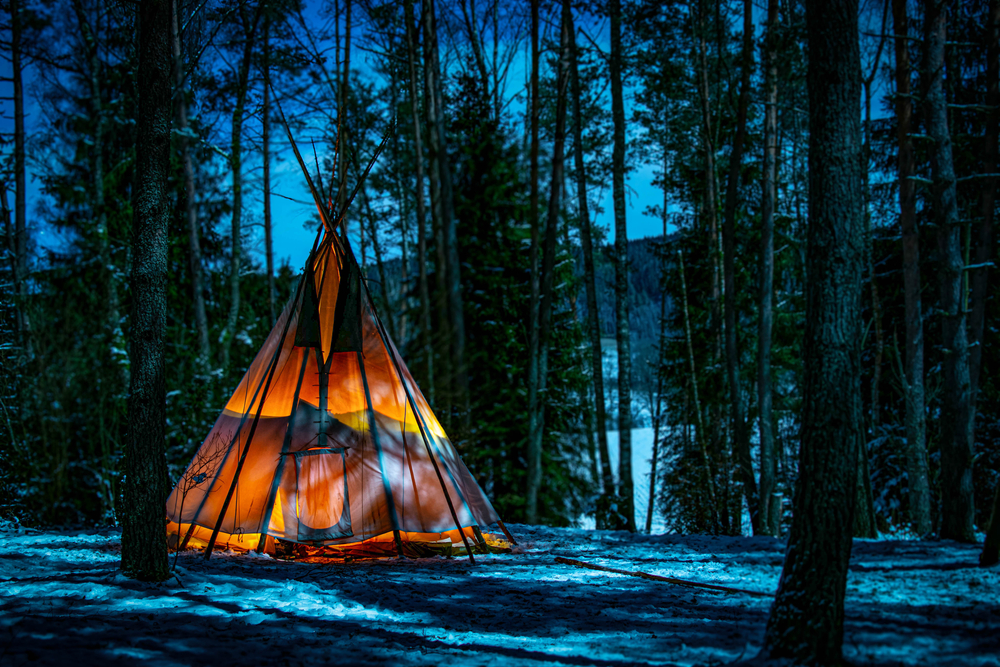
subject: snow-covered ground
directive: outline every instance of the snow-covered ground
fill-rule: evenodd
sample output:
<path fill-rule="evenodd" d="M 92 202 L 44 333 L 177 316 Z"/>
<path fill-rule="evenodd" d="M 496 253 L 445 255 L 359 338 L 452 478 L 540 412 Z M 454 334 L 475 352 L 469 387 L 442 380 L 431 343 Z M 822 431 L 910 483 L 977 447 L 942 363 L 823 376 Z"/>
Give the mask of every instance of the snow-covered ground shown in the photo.
<path fill-rule="evenodd" d="M 510 526 L 522 545 L 513 554 L 481 556 L 474 568 L 464 559 L 385 560 L 336 565 L 284 562 L 254 555 L 218 554 L 207 562 L 196 552 L 180 554 L 176 578 L 159 585 L 136 583 L 119 574 L 119 532 L 42 532 L 8 529 L 0 531 L 0 665 L 281 665 L 599 665 L 603 666 L 716 664 L 754 655 L 761 641 L 771 598 L 708 591 L 556 563 L 557 555 L 618 568 L 767 592 L 776 589 L 784 545 L 775 539 L 661 535 L 645 536 L 614 532 Z M 1000 659 L 1000 568 L 977 568 L 978 547 L 947 542 L 856 541 L 848 583 L 845 643 L 846 656 L 860 664 L 998 667 Z"/>

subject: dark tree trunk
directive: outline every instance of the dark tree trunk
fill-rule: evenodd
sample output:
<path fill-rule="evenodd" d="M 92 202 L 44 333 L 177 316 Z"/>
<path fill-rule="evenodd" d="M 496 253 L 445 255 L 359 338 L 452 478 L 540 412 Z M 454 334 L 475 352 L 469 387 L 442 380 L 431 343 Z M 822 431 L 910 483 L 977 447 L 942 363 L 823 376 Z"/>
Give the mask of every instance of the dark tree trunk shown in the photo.
<path fill-rule="evenodd" d="M 531 0 L 531 58 L 532 66 L 530 78 L 530 195 L 529 199 L 530 247 L 529 252 L 530 274 L 528 393 L 528 417 L 526 495 L 526 521 L 530 524 L 537 523 L 537 495 L 541 480 L 541 450 L 536 451 L 536 433 L 539 429 L 540 310 L 541 302 L 540 232 L 539 201 L 539 89 L 539 0 Z"/>
<path fill-rule="evenodd" d="M 660 260 L 660 283 L 661 295 L 658 350 L 656 367 L 657 381 L 654 398 L 655 404 L 652 411 L 654 431 L 652 447 L 650 479 L 645 527 L 645 533 L 650 534 L 652 527 L 652 518 L 656 504 L 655 497 L 661 426 L 663 418 L 663 390 L 664 370 L 667 340 L 666 336 L 667 328 L 666 320 L 667 292 L 666 270 L 667 266 L 666 255 L 668 189 L 666 185 L 666 178 L 669 155 L 665 147 L 663 164 L 664 174 L 663 229 L 664 246 Z"/>
<path fill-rule="evenodd" d="M 975 407 L 977 403 L 985 325 L 988 288 L 989 265 L 994 260 L 993 229 L 994 206 L 996 197 L 997 177 L 985 178 L 980 197 L 980 211 L 981 218 L 973 264 L 978 267 L 971 274 L 971 310 L 969 326 L 970 346 L 970 388 L 973 419 L 975 419 Z M 983 148 L 983 168 L 985 173 L 996 173 L 998 169 L 998 135 L 1000 131 L 1000 89 L 997 84 L 1000 77 L 1000 0 L 990 0 L 989 23 L 985 31 L 987 54 L 987 95 L 986 104 L 989 109 Z"/>
<path fill-rule="evenodd" d="M 806 5 L 809 60 L 807 79 L 810 111 L 808 265 L 806 324 L 804 343 L 804 380 L 799 475 L 794 501 L 794 516 L 779 588 L 769 618 L 762 655 L 814 665 L 840 665 L 842 658 L 844 601 L 855 501 L 857 448 L 863 436 L 860 396 L 861 297 L 864 253 L 860 162 L 861 138 L 859 113 L 861 88 L 857 0 L 830 0 Z"/>
<path fill-rule="evenodd" d="M 905 315 L 905 425 L 907 441 L 906 451 L 909 500 L 911 523 L 918 535 L 925 536 L 932 532 L 930 491 L 926 443 L 923 350 L 923 320 L 921 299 L 919 233 L 917 229 L 914 183 L 911 179 L 915 172 L 913 146 L 911 136 L 913 130 L 909 44 L 905 37 L 908 33 L 907 0 L 893 0 L 897 94 L 895 101 L 897 124 L 898 158 L 897 162 L 902 244 Z"/>
<path fill-rule="evenodd" d="M 942 319 L 943 372 L 941 423 L 941 472 L 942 498 L 940 534 L 942 538 L 971 542 L 975 540 L 972 465 L 973 447 L 968 345 L 962 295 L 964 264 L 961 249 L 961 225 L 959 220 L 951 143 L 943 81 L 947 24 L 947 2 L 943 0 L 925 0 L 925 47 L 924 70 L 929 82 L 924 98 L 927 131 L 933 142 L 931 161 L 932 178 L 932 208 L 938 231 L 940 299 L 940 315 Z"/>
<path fill-rule="evenodd" d="M 602 493 L 606 496 L 614 493 L 614 481 L 609 459 L 604 393 L 603 361 L 599 317 L 597 306 L 594 254 L 587 194 L 587 180 L 583 154 L 581 92 L 574 24 L 570 13 L 571 78 L 574 122 L 574 166 L 576 171 L 579 226 L 584 264 L 584 274 L 588 320 L 588 331 L 590 339 L 597 437 L 600 457 Z"/>
<path fill-rule="evenodd" d="M 757 486 L 754 475 L 750 447 L 750 439 L 745 416 L 739 370 L 739 355 L 736 326 L 735 245 L 735 221 L 739 195 L 740 175 L 750 96 L 750 76 L 753 65 L 753 25 L 751 0 L 744 0 L 743 43 L 741 82 L 736 123 L 736 130 L 730 158 L 723 228 L 724 260 L 725 339 L 726 364 L 729 386 L 731 419 L 733 426 L 733 447 L 749 511 L 752 528 L 754 535 L 762 534 Z"/>
<path fill-rule="evenodd" d="M 412 0 L 405 0 L 405 15 L 409 76 L 409 90 L 414 128 L 414 137 L 418 247 L 419 294 L 421 313 L 422 346 L 426 365 L 428 398 L 433 405 L 435 401 L 434 364 L 432 344 L 432 334 L 430 310 L 430 296 L 427 272 L 427 249 L 422 140 L 421 117 L 419 102 L 417 95 L 417 56 L 413 26 L 413 9 Z"/>
<path fill-rule="evenodd" d="M 198 362 L 203 373 L 207 368 L 211 355 L 207 319 L 205 305 L 200 244 L 200 229 L 198 221 L 193 164 L 190 146 L 191 131 L 189 127 L 183 56 L 181 50 L 179 0 L 173 0 L 172 17 L 172 34 L 177 106 L 178 143 L 180 149 L 185 191 L 184 205 L 188 229 L 189 270 L 191 274 L 192 296 L 198 345 Z"/>
<path fill-rule="evenodd" d="M 442 362 L 437 373 L 439 394 L 443 394 L 443 411 L 449 420 L 451 416 L 452 406 L 456 398 L 454 356 L 454 335 L 450 327 L 448 288 L 448 257 L 446 237 L 450 209 L 446 202 L 444 179 L 446 173 L 450 176 L 447 163 L 448 155 L 442 143 L 443 118 L 439 90 L 439 68 L 434 65 L 438 62 L 437 49 L 437 40 L 433 0 L 423 0 L 422 7 L 424 74 L 424 100 L 428 134 L 428 171 L 430 186 L 436 266 L 435 271 L 436 302 L 438 314 L 438 358 Z"/>
<path fill-rule="evenodd" d="M 168 190 L 171 103 L 170 58 L 171 8 L 169 0 L 148 0 L 139 5 L 138 121 L 136 141 L 136 186 L 134 198 L 131 288 L 130 364 L 132 369 L 128 403 L 128 429 L 125 445 L 126 470 L 122 544 L 122 570 L 129 576 L 140 580 L 161 581 L 168 577 L 168 567 L 164 515 L 167 475 L 164 438 L 165 420 L 165 386 L 164 341 L 166 322 Z"/>
<path fill-rule="evenodd" d="M 773 320 L 774 214 L 776 205 L 777 107 L 778 90 L 777 51 L 778 0 L 768 0 L 767 34 L 765 44 L 765 92 L 764 149 L 761 215 L 761 237 L 757 384 L 761 456 L 760 469 L 761 526 L 764 533 L 777 537 L 780 533 L 781 519 L 781 497 L 777 487 L 777 460 L 773 430 L 771 356 Z"/>
<path fill-rule="evenodd" d="M 31 324 L 27 306 L 27 272 L 28 238 L 26 226 L 26 170 L 23 86 L 21 0 L 10 0 L 11 24 L 11 75 L 13 86 L 14 120 L 14 163 L 15 197 L 13 240 L 13 273 L 16 323 L 18 334 L 18 343 L 21 347 L 21 356 L 26 362 L 34 358 Z"/>
<path fill-rule="evenodd" d="M 616 323 L 618 362 L 619 482 L 627 530 L 634 533 L 635 529 L 631 450 L 631 365 L 628 290 L 628 267 L 625 193 L 625 120 L 623 102 L 621 63 L 621 13 L 620 0 L 610 0 L 610 70 L 613 129 L 612 176 L 615 229 L 615 273 Z"/>
<path fill-rule="evenodd" d="M 265 241 L 265 253 L 267 280 L 267 287 L 270 321 L 276 321 L 276 299 L 274 278 L 272 223 L 270 193 L 270 115 L 269 111 L 270 99 L 270 20 L 266 20 L 263 35 L 263 59 L 262 68 L 263 74 L 262 129 L 263 194 L 263 214 Z"/>

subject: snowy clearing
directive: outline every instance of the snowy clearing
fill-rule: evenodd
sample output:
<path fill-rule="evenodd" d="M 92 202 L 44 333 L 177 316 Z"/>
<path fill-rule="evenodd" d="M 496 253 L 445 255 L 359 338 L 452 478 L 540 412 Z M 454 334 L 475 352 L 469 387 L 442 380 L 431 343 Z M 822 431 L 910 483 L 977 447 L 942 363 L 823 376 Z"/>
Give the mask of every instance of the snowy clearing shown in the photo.
<path fill-rule="evenodd" d="M 0 665 L 190 665 L 247 663 L 265 665 L 599 665 L 603 666 L 716 664 L 754 655 L 760 644 L 771 598 L 708 591 L 555 563 L 557 555 L 621 569 L 773 593 L 780 571 L 784 543 L 768 538 L 645 535 L 514 525 L 511 532 L 522 542 L 516 554 L 481 556 L 475 568 L 462 559 L 382 560 L 332 566 L 287 562 L 254 555 L 218 554 L 206 562 L 198 552 L 181 553 L 176 578 L 158 586 L 129 581 L 118 572 L 120 537 L 118 531 L 42 532 L 21 529 L 0 531 Z M 858 664 L 1000 667 L 1000 568 L 977 568 L 978 547 L 948 542 L 856 541 L 848 584 L 845 654 Z"/>

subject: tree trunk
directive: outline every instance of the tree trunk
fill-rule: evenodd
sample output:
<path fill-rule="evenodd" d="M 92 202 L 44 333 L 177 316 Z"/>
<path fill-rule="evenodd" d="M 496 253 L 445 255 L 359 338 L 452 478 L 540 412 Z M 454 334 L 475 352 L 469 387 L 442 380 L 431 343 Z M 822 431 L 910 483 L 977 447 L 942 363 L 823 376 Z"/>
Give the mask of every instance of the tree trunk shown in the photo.
<path fill-rule="evenodd" d="M 574 122 L 574 167 L 576 171 L 579 226 L 584 265 L 584 276 L 588 317 L 588 331 L 590 340 L 597 438 L 600 457 L 602 493 L 606 496 L 614 493 L 614 480 L 610 464 L 604 396 L 603 356 L 601 345 L 601 334 L 597 302 L 594 254 L 587 194 L 587 180 L 583 152 L 581 96 L 575 30 L 571 13 L 569 19 L 572 97 Z"/>
<path fill-rule="evenodd" d="M 717 214 L 717 191 L 715 153 L 715 141 L 712 120 L 705 33 L 704 9 L 702 0 L 698 0 L 697 6 L 699 67 L 698 82 L 702 121 L 702 145 L 705 155 L 704 167 L 705 189 L 703 203 L 703 215 L 709 238 L 709 254 L 711 266 L 710 317 L 709 325 L 711 341 L 712 367 L 718 367 L 722 353 L 722 319 L 720 311 L 719 252 L 719 234 Z M 724 452 L 721 429 L 721 415 L 713 415 L 710 421 L 709 430 L 705 435 L 707 444 L 718 470 L 725 470 Z M 728 490 L 728 474 L 723 477 L 723 486 L 717 498 L 720 504 L 715 510 L 719 519 L 719 529 L 729 531 Z M 717 410 L 722 407 L 712 406 Z"/>
<path fill-rule="evenodd" d="M 136 143 L 136 190 L 134 198 L 131 289 L 132 297 L 130 343 L 131 378 L 128 401 L 128 429 L 125 445 L 126 468 L 121 567 L 127 576 L 146 581 L 162 581 L 168 577 L 168 569 L 164 515 L 167 475 L 164 438 L 165 422 L 165 380 L 164 343 L 166 324 L 167 246 L 169 207 L 167 202 L 171 115 L 170 40 L 171 10 L 169 0 L 149 0 L 139 5 L 138 121 Z"/>
<path fill-rule="evenodd" d="M 862 318 L 861 305 L 864 251 L 862 223 L 860 101 L 861 87 L 857 0 L 830 0 L 805 6 L 809 57 L 807 80 L 810 111 L 808 273 L 804 349 L 804 381 L 799 476 L 794 499 L 794 516 L 779 588 L 769 617 L 762 656 L 813 665 L 839 665 L 842 661 L 844 603 L 855 499 L 857 447 L 863 436 L 860 396 Z"/>
<path fill-rule="evenodd" d="M 16 324 L 21 352 L 20 356 L 27 362 L 34 358 L 30 318 L 28 313 L 27 278 L 28 236 L 26 226 L 26 171 L 23 86 L 22 73 L 22 49 L 21 0 L 10 0 L 11 24 L 11 75 L 13 84 L 14 124 L 14 161 L 15 199 L 13 241 L 13 276 L 14 284 Z"/>
<path fill-rule="evenodd" d="M 616 323 L 618 362 L 618 388 L 619 480 L 627 531 L 635 532 L 634 505 L 631 452 L 631 365 L 628 278 L 628 249 L 625 200 L 625 122 L 623 100 L 621 66 L 621 11 L 620 0 L 610 0 L 610 71 L 614 144 L 612 158 L 613 204 L 615 224 L 615 273 Z"/>
<path fill-rule="evenodd" d="M 771 358 L 773 319 L 774 215 L 776 206 L 777 134 L 777 100 L 778 96 L 777 51 L 778 0 L 768 0 L 767 31 L 763 61 L 766 62 L 763 178 L 761 209 L 761 239 L 757 379 L 760 444 L 760 492 L 761 526 L 765 534 L 779 537 L 781 524 L 781 496 L 777 488 L 777 461 L 773 428 Z"/>
<path fill-rule="evenodd" d="M 667 238 L 667 198 L 668 189 L 664 179 L 663 226 L 663 245 L 661 258 L 660 277 L 661 300 L 659 342 L 656 371 L 657 375 L 657 382 L 654 399 L 653 420 L 654 431 L 653 436 L 649 490 L 645 527 L 645 533 L 650 534 L 652 526 L 652 518 L 655 506 L 656 479 L 663 406 L 662 394 L 663 390 L 663 370 L 665 359 L 667 341 L 666 336 L 667 272 L 666 250 Z M 668 153 L 665 146 L 663 166 L 665 180 L 668 166 Z"/>
<path fill-rule="evenodd" d="M 230 304 L 225 327 L 220 337 L 220 362 L 223 369 L 228 370 L 231 346 L 238 324 L 241 297 L 240 274 L 242 259 L 241 237 L 242 199 L 242 125 L 248 90 L 248 82 L 257 26 L 260 16 L 262 4 L 258 4 L 252 18 L 248 16 L 246 7 L 241 4 L 239 11 L 243 32 L 244 44 L 238 71 L 236 103 L 231 115 L 231 144 L 230 165 L 232 172 L 233 204 L 231 219 L 231 249 L 229 282 L 230 292 Z"/>
<path fill-rule="evenodd" d="M 996 196 L 997 178 L 991 177 L 985 179 L 980 196 L 981 221 L 978 228 L 978 241 L 973 262 L 978 268 L 971 272 L 971 290 L 972 302 L 969 326 L 970 344 L 970 389 L 973 420 L 977 403 L 986 314 L 986 306 L 989 265 L 994 258 L 993 229 L 994 205 Z M 1000 131 L 1000 89 L 997 84 L 1000 77 L 1000 0 L 991 0 L 989 7 L 989 23 L 986 30 L 987 66 L 987 92 L 986 105 L 990 109 L 986 125 L 983 166 L 985 173 L 996 173 L 998 169 L 998 135 Z"/>
<path fill-rule="evenodd" d="M 469 401 L 467 369 L 465 365 L 465 331 L 460 268 L 457 239 L 455 211 L 453 201 L 452 180 L 448 154 L 447 136 L 445 129 L 441 74 L 433 0 L 425 0 L 428 7 L 426 17 L 429 21 L 425 26 L 425 49 L 430 48 L 429 56 L 425 50 L 425 69 L 433 72 L 432 85 L 429 92 L 433 98 L 436 111 L 433 120 L 428 113 L 431 141 L 431 152 L 435 155 L 440 183 L 442 233 L 446 258 L 445 275 L 452 372 L 455 403 L 460 407 L 465 425 L 469 419 Z"/>
<path fill-rule="evenodd" d="M 270 321 L 276 321 L 276 299 L 274 277 L 272 222 L 270 192 L 270 116 L 269 112 L 270 98 L 270 41 L 269 37 L 270 27 L 270 20 L 265 21 L 263 36 L 263 57 L 262 70 L 264 79 L 263 84 L 262 119 L 262 151 L 263 173 L 263 208 L 268 301 Z"/>
<path fill-rule="evenodd" d="M 536 434 L 540 428 L 539 421 L 540 316 L 541 298 L 539 191 L 539 66 L 539 0 L 531 0 L 531 60 L 532 66 L 530 78 L 530 189 L 529 205 L 530 243 L 529 255 L 530 271 L 528 397 L 528 421 L 526 495 L 526 521 L 530 524 L 537 523 L 537 496 L 541 481 L 541 462 L 540 439 L 536 440 Z"/>
<path fill-rule="evenodd" d="M 340 170 L 340 177 L 338 183 L 337 209 L 342 216 L 340 223 L 342 236 L 346 239 L 348 232 L 348 217 L 346 209 L 347 191 L 347 176 L 348 172 L 346 131 L 350 123 L 348 116 L 349 99 L 350 47 L 351 23 L 352 0 L 346 0 L 346 9 L 343 60 L 343 67 L 337 93 L 338 123 L 338 162 Z M 339 49 L 339 2 L 336 8 L 336 18 L 338 30 L 337 45 Z M 364 233 L 361 228 L 361 241 L 363 246 Z M 361 259 L 364 263 L 364 251 L 362 246 Z"/>
<path fill-rule="evenodd" d="M 736 326 L 735 245 L 735 220 L 739 194 L 740 175 L 750 96 L 750 76 L 753 65 L 753 37 L 754 33 L 751 0 L 744 0 L 743 43 L 741 82 L 736 123 L 736 130 L 731 152 L 724 215 L 723 235 L 724 253 L 725 345 L 727 371 L 729 386 L 731 419 L 733 426 L 733 454 L 737 462 L 750 517 L 753 534 L 758 535 L 762 533 L 757 485 L 755 480 L 750 449 L 750 440 L 744 410 L 739 370 L 739 355 Z"/>
<path fill-rule="evenodd" d="M 691 396 L 696 418 L 697 432 L 696 437 L 702 457 L 703 470 L 705 477 L 705 484 L 709 493 L 709 514 L 711 522 L 711 527 L 714 532 L 719 532 L 721 528 L 718 513 L 719 506 L 717 500 L 713 470 L 706 440 L 707 432 L 704 423 L 698 388 L 698 381 L 693 347 L 684 260 L 682 252 L 678 248 L 678 264 L 682 290 L 686 348 L 690 375 Z"/>
<path fill-rule="evenodd" d="M 925 0 L 925 58 L 924 71 L 929 80 L 925 100 L 927 132 L 934 141 L 931 158 L 932 184 L 932 207 L 937 228 L 940 260 L 939 272 L 942 323 L 943 367 L 942 407 L 940 420 L 941 434 L 941 471 L 942 499 L 940 537 L 968 542 L 974 541 L 974 505 L 972 471 L 973 445 L 968 346 L 962 296 L 964 264 L 961 249 L 961 226 L 959 221 L 951 143 L 943 84 L 943 72 L 947 21 L 945 0 Z"/>
<path fill-rule="evenodd" d="M 447 280 L 449 259 L 446 246 L 447 220 L 450 216 L 450 208 L 445 202 L 444 174 L 448 173 L 447 152 L 442 143 L 443 111 L 439 94 L 439 68 L 434 66 L 438 62 L 437 51 L 437 40 L 433 0 L 422 0 L 424 75 L 424 97 L 428 134 L 428 170 L 430 185 L 436 256 L 435 281 L 437 294 L 439 359 L 442 363 L 437 374 L 439 392 L 444 394 L 443 410 L 447 420 L 451 418 L 452 406 L 455 400 L 454 333 L 450 329 L 451 318 L 449 312 L 448 285 Z"/>
<path fill-rule="evenodd" d="M 426 364 L 428 398 L 431 404 L 435 404 L 434 359 L 432 344 L 432 334 L 427 264 L 426 215 L 425 207 L 421 117 L 419 103 L 417 96 L 416 49 L 413 25 L 413 7 L 412 0 L 405 0 L 405 13 L 406 33 L 409 73 L 409 92 L 411 100 L 414 137 L 418 247 L 419 295 L 420 299 L 422 330 L 421 340 Z"/>
<path fill-rule="evenodd" d="M 200 244 L 200 229 L 198 220 L 193 163 L 189 141 L 192 133 L 189 127 L 183 56 L 181 49 L 179 0 L 173 0 L 172 21 L 173 54 L 174 58 L 175 90 L 177 105 L 178 142 L 180 150 L 185 191 L 184 205 L 188 228 L 189 269 L 191 273 L 192 296 L 198 345 L 198 362 L 201 373 L 207 370 L 211 354 L 207 319 L 205 307 Z"/>
<path fill-rule="evenodd" d="M 912 102 L 910 76 L 909 44 L 905 37 L 908 33 L 907 0 L 893 0 L 896 70 L 895 74 L 897 93 L 895 100 L 898 149 L 897 167 L 900 208 L 900 224 L 902 240 L 905 317 L 905 370 L 904 375 L 906 447 L 908 490 L 911 524 L 915 532 L 921 536 L 929 535 L 932 530 L 930 491 L 926 441 L 923 353 L 923 319 L 921 299 L 919 235 L 917 226 L 914 183 L 911 179 L 915 171 L 912 138 Z"/>

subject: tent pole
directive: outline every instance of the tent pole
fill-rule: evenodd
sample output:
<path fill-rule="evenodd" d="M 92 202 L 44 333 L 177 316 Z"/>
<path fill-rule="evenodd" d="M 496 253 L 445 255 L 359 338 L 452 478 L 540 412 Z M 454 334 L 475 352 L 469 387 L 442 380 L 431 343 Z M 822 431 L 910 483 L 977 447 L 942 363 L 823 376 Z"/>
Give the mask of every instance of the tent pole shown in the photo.
<path fill-rule="evenodd" d="M 284 345 L 292 319 L 292 313 L 288 315 L 280 340 L 270 364 L 266 380 L 257 410 L 246 441 L 246 445 L 241 455 L 231 484 L 205 551 L 205 558 L 209 559 L 215 544 L 238 481 L 253 439 L 274 373 Z M 295 300 L 300 299 L 305 281 L 303 278 L 299 283 L 296 293 Z M 310 253 L 311 260 L 314 253 Z"/>
<path fill-rule="evenodd" d="M 283 472 L 285 461 L 285 455 L 289 450 L 295 425 L 295 416 L 305 372 L 308 362 L 309 355 L 307 350 L 303 355 L 303 360 L 292 404 L 292 412 L 290 416 L 281 452 L 265 509 L 257 552 L 260 553 L 264 551 L 265 543 L 274 509 L 274 505 Z"/>
<path fill-rule="evenodd" d="M 404 556 L 398 517 L 390 483 L 386 475 L 383 452 L 376 424 L 374 411 L 362 353 L 358 350 L 356 353 L 366 398 L 370 431 L 372 435 L 379 460 L 379 464 L 388 505 L 390 518 L 393 528 L 393 534 L 399 558 Z"/>
<path fill-rule="evenodd" d="M 449 509 L 467 552 L 471 564 L 475 565 L 474 555 L 457 515 L 453 502 L 447 489 L 438 463 L 430 446 L 428 438 L 425 432 L 425 426 L 410 391 L 405 378 L 394 355 L 388 345 L 377 314 L 372 306 L 373 314 L 378 325 L 378 329 L 385 351 L 392 361 L 398 377 L 404 389 L 405 394 L 413 410 L 421 436 L 446 500 Z M 369 303 L 371 306 L 371 297 L 365 285 Z M 405 422 L 404 424 L 404 442 L 405 440 Z"/>

